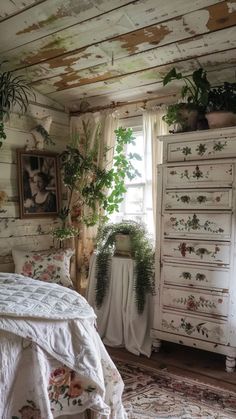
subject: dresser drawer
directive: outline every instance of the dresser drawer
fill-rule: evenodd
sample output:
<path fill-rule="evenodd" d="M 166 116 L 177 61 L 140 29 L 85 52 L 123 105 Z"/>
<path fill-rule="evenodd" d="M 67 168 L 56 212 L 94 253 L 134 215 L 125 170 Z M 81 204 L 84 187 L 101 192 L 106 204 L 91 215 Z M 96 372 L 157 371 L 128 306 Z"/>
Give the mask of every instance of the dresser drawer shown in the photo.
<path fill-rule="evenodd" d="M 230 240 L 231 234 L 231 213 L 179 213 L 166 213 L 163 215 L 164 233 L 164 237 L 188 237 L 193 238 L 212 239 L 214 240 L 217 236 L 217 240 Z"/>
<path fill-rule="evenodd" d="M 179 289 L 165 286 L 163 289 L 163 296 L 162 303 L 164 307 L 183 310 L 190 311 L 197 313 L 201 313 L 211 315 L 215 315 L 222 316 L 226 317 L 228 313 L 228 295 L 225 293 L 219 293 L 201 290 L 196 291 L 184 289 Z"/>
<path fill-rule="evenodd" d="M 218 158 L 226 158 L 231 157 L 236 155 L 236 138 L 234 137 L 232 138 L 220 138 L 204 140 L 200 139 L 195 141 L 181 142 L 169 143 L 167 147 L 167 162 L 181 161 L 196 160 Z"/>
<path fill-rule="evenodd" d="M 228 186 L 232 186 L 233 180 L 233 163 L 218 163 L 216 164 L 208 164 L 186 165 L 167 167 L 165 175 L 166 177 L 166 188 L 199 187 L 206 186 L 211 187 Z"/>
<path fill-rule="evenodd" d="M 164 194 L 164 203 L 163 207 L 165 210 L 174 209 L 186 209 L 190 210 L 199 209 L 209 210 L 213 209 L 224 210 L 230 210 L 232 206 L 232 189 L 218 190 L 197 189 L 193 190 L 183 189 L 181 190 L 166 190 Z"/>
<path fill-rule="evenodd" d="M 166 332 L 198 339 L 211 342 L 226 344 L 227 342 L 228 329 L 227 324 L 223 321 L 219 320 L 215 321 L 206 317 L 201 316 L 185 315 L 174 312 L 163 311 L 161 317 L 162 330 Z"/>
<path fill-rule="evenodd" d="M 212 289 L 212 288 L 228 290 L 229 288 L 230 274 L 229 270 L 223 269 L 217 269 L 208 267 L 183 264 L 172 264 L 164 263 L 162 271 L 162 281 L 166 284 L 173 284 L 180 285 L 188 287 L 203 288 L 207 288 Z"/>
<path fill-rule="evenodd" d="M 175 260 L 179 262 L 182 261 L 219 264 L 226 265 L 230 265 L 230 243 L 221 242 L 199 241 L 181 240 L 169 239 L 165 239 L 162 248 L 162 252 L 164 260 Z"/>

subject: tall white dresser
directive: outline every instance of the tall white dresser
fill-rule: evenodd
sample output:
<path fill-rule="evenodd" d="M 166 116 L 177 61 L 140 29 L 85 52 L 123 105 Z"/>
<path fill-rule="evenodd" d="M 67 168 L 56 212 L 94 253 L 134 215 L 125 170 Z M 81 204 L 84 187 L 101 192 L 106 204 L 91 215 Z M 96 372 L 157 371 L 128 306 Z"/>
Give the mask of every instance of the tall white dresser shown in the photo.
<path fill-rule="evenodd" d="M 214 130 L 208 130 L 164 136 L 160 138 L 164 147 L 164 163 L 158 166 L 157 221 L 156 278 L 156 291 L 153 327 L 151 333 L 155 347 L 159 347 L 161 339 L 226 355 L 226 370 L 231 373 L 235 368 L 236 346 L 236 213 L 236 127 Z"/>

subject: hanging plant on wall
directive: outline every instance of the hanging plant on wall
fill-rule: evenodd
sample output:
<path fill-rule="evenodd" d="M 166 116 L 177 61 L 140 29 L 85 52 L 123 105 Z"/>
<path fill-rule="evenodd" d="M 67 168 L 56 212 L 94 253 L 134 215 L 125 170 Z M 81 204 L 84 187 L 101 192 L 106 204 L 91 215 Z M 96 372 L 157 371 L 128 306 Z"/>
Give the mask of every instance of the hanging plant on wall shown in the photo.
<path fill-rule="evenodd" d="M 7 71 L 3 72 L 1 69 L 4 62 L 0 63 L 0 147 L 2 146 L 2 142 L 6 139 L 6 135 L 5 131 L 4 126 L 5 121 L 9 118 L 10 112 L 15 105 L 18 105 L 21 113 L 26 112 L 29 102 L 29 96 L 32 92 L 31 88 L 27 85 L 27 81 L 21 76 L 16 76 L 13 72 Z"/>
<path fill-rule="evenodd" d="M 100 227 L 97 238 L 96 261 L 96 304 L 98 308 L 101 307 L 109 286 L 110 274 L 110 270 L 109 268 L 111 256 L 113 256 L 115 252 L 116 236 L 119 234 L 129 235 L 131 246 L 131 254 L 135 261 L 135 290 L 137 310 L 140 315 L 144 310 L 147 294 L 154 292 L 154 250 L 149 240 L 145 225 L 132 221 L 125 221 L 120 223 L 108 224 Z"/>

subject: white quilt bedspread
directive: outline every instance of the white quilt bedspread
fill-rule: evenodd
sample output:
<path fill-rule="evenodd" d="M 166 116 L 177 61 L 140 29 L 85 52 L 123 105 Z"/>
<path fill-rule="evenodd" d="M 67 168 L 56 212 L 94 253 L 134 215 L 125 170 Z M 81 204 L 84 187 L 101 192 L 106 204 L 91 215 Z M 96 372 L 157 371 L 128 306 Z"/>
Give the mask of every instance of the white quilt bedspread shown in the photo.
<path fill-rule="evenodd" d="M 0 419 L 24 419 L 28 418 L 39 419 L 66 418 L 84 418 L 85 409 L 91 409 L 94 419 L 106 418 L 123 419 L 127 418 L 121 400 L 123 388 L 123 383 L 117 370 L 106 351 L 94 326 L 95 314 L 84 298 L 75 292 L 57 285 L 44 283 L 28 278 L 13 274 L 0 274 Z"/>
<path fill-rule="evenodd" d="M 90 307 L 85 299 L 77 293 L 67 288 L 50 283 L 39 281 L 16 274 L 4 273 L 0 273 L 0 314 L 4 315 L 22 317 L 27 317 L 25 316 L 52 319 L 78 319 L 94 317 L 93 309 Z"/>

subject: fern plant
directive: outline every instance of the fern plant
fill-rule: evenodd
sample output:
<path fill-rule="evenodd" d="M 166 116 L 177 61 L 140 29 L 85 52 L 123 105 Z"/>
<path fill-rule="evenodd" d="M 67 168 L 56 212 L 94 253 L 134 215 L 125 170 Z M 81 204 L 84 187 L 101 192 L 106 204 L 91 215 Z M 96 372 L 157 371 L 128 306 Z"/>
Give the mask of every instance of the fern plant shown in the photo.
<path fill-rule="evenodd" d="M 132 256 L 135 261 L 135 291 L 137 310 L 140 315 L 143 312 L 145 305 L 147 294 L 154 292 L 154 250 L 149 240 L 145 225 L 132 221 L 125 221 L 120 223 L 112 223 L 103 225 L 99 229 L 97 238 L 96 261 L 96 304 L 98 308 L 101 307 L 109 286 L 110 278 L 110 265 L 111 257 L 114 255 L 115 249 L 116 234 L 128 234 L 130 238 Z"/>
<path fill-rule="evenodd" d="M 14 75 L 14 73 L 9 71 L 2 72 L 1 68 L 4 63 L 3 61 L 0 65 L 0 147 L 2 146 L 2 142 L 6 139 L 6 135 L 4 127 L 4 122 L 8 119 L 13 106 L 18 105 L 22 113 L 26 112 L 29 102 L 29 96 L 32 92 L 31 88 L 27 85 L 27 81 L 21 76 Z"/>

